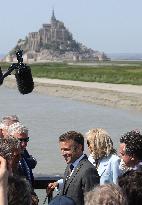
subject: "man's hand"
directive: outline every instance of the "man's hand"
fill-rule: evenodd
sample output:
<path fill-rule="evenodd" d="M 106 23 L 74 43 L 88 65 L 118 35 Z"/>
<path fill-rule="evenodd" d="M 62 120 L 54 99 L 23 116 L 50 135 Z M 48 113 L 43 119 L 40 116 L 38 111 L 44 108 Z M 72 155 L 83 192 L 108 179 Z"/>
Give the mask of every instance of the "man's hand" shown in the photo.
<path fill-rule="evenodd" d="M 54 183 L 49 183 L 47 188 L 46 191 L 47 195 L 48 195 L 53 191 L 54 191 L 55 188 L 58 187 L 58 182 L 52 182 Z"/>

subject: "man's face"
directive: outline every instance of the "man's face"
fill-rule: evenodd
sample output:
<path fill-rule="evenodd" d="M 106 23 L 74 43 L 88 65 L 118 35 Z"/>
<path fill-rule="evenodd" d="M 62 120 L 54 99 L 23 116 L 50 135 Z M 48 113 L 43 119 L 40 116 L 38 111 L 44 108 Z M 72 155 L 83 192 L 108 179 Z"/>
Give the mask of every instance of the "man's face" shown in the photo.
<path fill-rule="evenodd" d="M 27 135 L 28 134 L 22 133 L 16 133 L 15 132 L 14 137 L 19 139 L 20 143 L 20 146 L 23 151 L 27 146 L 27 142 L 28 144 L 29 139 Z"/>
<path fill-rule="evenodd" d="M 83 154 L 82 147 L 82 145 L 77 143 L 72 140 L 66 140 L 68 141 L 59 142 L 60 147 L 62 155 L 64 158 L 67 164 L 72 163 L 77 159 Z"/>
<path fill-rule="evenodd" d="M 124 143 L 120 143 L 119 148 L 119 154 L 120 158 L 122 158 L 124 162 L 126 165 L 126 166 L 131 167 L 133 164 L 133 159 L 132 161 L 133 157 L 126 154 L 125 152 L 126 144 Z"/>

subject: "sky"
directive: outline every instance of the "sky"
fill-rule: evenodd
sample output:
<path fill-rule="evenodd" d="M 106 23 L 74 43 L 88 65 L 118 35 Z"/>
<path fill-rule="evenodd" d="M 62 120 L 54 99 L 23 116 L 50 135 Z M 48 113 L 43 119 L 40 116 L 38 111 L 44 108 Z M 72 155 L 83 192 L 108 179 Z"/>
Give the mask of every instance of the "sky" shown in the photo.
<path fill-rule="evenodd" d="M 92 49 L 107 53 L 142 53 L 142 11 L 141 13 L 142 5 L 142 0 L 20 0 L 0 0 L 0 54 L 5 54 L 9 52 L 16 44 L 19 39 L 25 39 L 29 32 L 33 32 L 37 31 L 41 28 L 43 23 L 50 23 L 51 13 L 52 15 L 52 9 L 54 8 L 56 19 L 63 21 L 66 28 L 73 34 L 73 38 L 77 41 Z"/>

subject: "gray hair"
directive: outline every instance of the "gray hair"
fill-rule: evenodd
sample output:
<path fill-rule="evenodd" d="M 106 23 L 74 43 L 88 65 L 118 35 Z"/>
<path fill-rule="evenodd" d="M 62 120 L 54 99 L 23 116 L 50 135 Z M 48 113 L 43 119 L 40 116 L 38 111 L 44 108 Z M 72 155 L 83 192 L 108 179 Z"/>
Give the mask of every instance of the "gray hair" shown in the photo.
<path fill-rule="evenodd" d="M 128 205 L 127 199 L 125 195 L 119 186 L 114 184 L 107 184 L 99 186 L 98 186 L 93 190 L 86 193 L 85 198 L 85 205 L 117 205 Z"/>
<path fill-rule="evenodd" d="M 23 133 L 27 135 L 28 135 L 28 128 L 23 125 L 22 123 L 18 122 L 14 123 L 13 124 L 9 126 L 8 130 L 8 134 L 12 136 L 14 136 L 15 133 L 22 134 Z"/>
<path fill-rule="evenodd" d="M 11 115 L 3 117 L 0 123 L 0 129 L 7 128 L 9 128 L 7 127 L 13 123 L 18 122 L 19 122 L 19 118 L 15 115 Z"/>

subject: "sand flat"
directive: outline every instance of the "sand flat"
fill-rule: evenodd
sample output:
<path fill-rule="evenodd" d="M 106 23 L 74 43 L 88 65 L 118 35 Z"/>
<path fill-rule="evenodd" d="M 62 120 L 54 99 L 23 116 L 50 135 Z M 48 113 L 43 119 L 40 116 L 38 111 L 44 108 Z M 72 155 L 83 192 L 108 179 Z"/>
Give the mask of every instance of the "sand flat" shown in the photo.
<path fill-rule="evenodd" d="M 142 86 L 132 85 L 102 83 L 92 82 L 83 82 L 79 81 L 61 80 L 55 79 L 39 78 L 34 78 L 35 87 L 33 92 L 37 92 L 42 94 L 46 94 L 52 96 L 58 96 L 81 101 L 86 102 L 94 103 L 100 105 L 115 107 L 133 110 L 140 111 L 142 111 Z M 3 85 L 1 86 L 6 86 L 10 88 L 15 88 L 16 86 L 16 81 L 14 76 L 8 76 L 4 81 Z"/>

